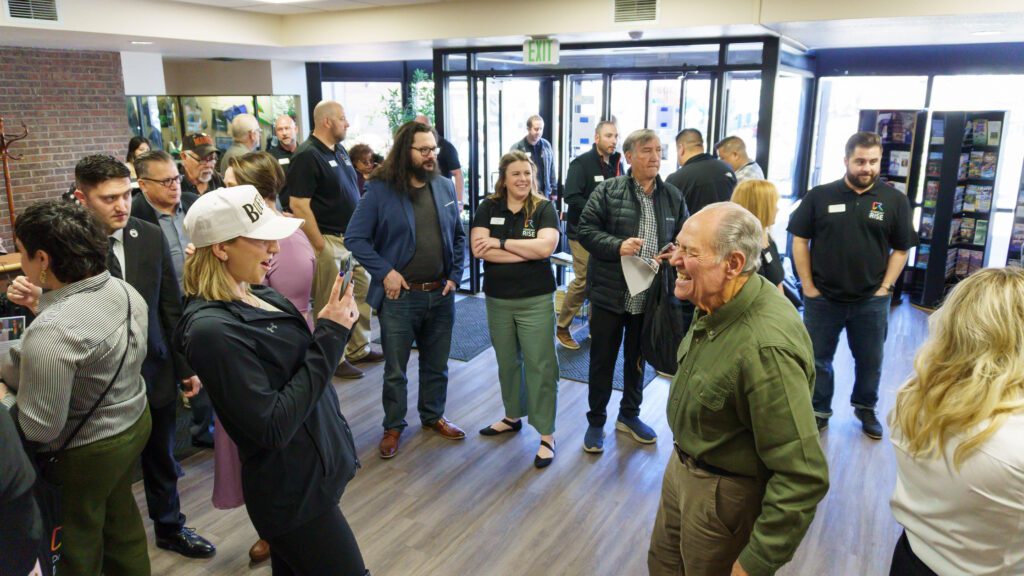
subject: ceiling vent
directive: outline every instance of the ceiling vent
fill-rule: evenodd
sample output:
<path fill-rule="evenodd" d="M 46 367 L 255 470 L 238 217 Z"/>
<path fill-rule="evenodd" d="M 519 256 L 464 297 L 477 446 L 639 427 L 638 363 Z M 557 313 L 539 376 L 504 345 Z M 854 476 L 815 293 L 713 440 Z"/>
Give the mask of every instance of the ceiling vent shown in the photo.
<path fill-rule="evenodd" d="M 12 19 L 53 22 L 60 22 L 57 0 L 6 0 L 7 10 L 8 17 Z"/>
<path fill-rule="evenodd" d="M 619 23 L 646 22 L 653 22 L 657 20 L 658 0 L 613 0 L 614 4 L 614 22 Z"/>

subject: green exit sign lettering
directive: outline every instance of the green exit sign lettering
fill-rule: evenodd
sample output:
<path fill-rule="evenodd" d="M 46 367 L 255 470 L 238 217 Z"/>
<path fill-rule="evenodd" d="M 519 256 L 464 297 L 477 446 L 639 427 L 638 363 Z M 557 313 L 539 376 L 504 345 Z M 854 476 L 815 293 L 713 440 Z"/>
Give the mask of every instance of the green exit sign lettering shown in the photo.
<path fill-rule="evenodd" d="M 559 63 L 559 44 L 557 40 L 553 39 L 529 39 L 524 42 L 523 49 L 523 59 L 525 64 L 544 65 L 555 65 Z"/>

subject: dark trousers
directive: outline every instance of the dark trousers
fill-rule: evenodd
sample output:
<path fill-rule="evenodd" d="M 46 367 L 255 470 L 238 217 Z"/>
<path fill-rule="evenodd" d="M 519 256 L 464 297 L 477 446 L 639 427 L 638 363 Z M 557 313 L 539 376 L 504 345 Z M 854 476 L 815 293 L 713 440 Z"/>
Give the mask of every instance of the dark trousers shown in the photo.
<path fill-rule="evenodd" d="M 911 547 L 905 531 L 902 534 L 895 547 L 890 570 L 890 576 L 939 576 L 932 570 L 916 556 Z"/>
<path fill-rule="evenodd" d="M 620 346 L 624 349 L 623 376 L 624 388 L 618 414 L 624 417 L 638 417 L 643 396 L 642 379 L 645 366 L 641 354 L 641 336 L 643 320 L 643 314 L 618 314 L 593 305 L 590 326 L 591 343 L 589 373 L 589 409 L 587 416 L 590 426 L 602 427 L 607 419 L 606 409 L 611 397 L 613 375 Z"/>
<path fill-rule="evenodd" d="M 166 406 L 158 408 L 150 407 L 152 422 L 152 431 L 141 455 L 141 462 L 145 492 L 149 516 L 154 522 L 154 531 L 158 537 L 166 537 L 177 533 L 184 525 L 185 517 L 180 511 L 180 503 L 177 485 L 180 469 L 179 465 L 174 456 L 176 440 L 176 416 L 177 402 L 172 402 Z"/>
<path fill-rule="evenodd" d="M 314 519 L 283 535 L 267 539 L 271 550 L 272 572 L 274 576 L 310 575 L 325 576 L 363 576 L 369 574 L 366 568 L 353 532 L 339 508 L 335 506 Z"/>
<path fill-rule="evenodd" d="M 855 373 L 851 404 L 857 408 L 875 409 L 878 399 L 878 394 L 891 298 L 887 295 L 879 297 L 874 296 L 863 302 L 848 304 L 829 301 L 824 296 L 804 299 L 804 323 L 812 342 L 816 372 L 815 386 L 812 402 L 816 416 L 826 418 L 832 415 L 831 403 L 834 391 L 833 359 L 837 348 L 840 334 L 845 328 L 849 346 L 855 362 Z"/>
<path fill-rule="evenodd" d="M 418 409 L 421 422 L 426 425 L 432 424 L 442 417 L 445 409 L 448 380 L 448 362 L 454 318 L 454 291 L 442 296 L 442 288 L 429 292 L 403 290 L 396 300 L 385 299 L 380 307 L 379 316 L 382 346 L 385 358 L 385 364 L 382 400 L 385 414 L 383 422 L 384 429 L 404 429 L 407 425 L 405 418 L 407 411 L 407 367 L 413 343 L 417 344 L 419 352 L 419 394 Z"/>
<path fill-rule="evenodd" d="M 190 399 L 190 404 L 192 412 L 192 425 L 190 429 L 192 439 L 197 441 L 209 443 L 213 443 L 214 410 L 210 399 L 205 389 L 201 389 L 198 394 Z"/>

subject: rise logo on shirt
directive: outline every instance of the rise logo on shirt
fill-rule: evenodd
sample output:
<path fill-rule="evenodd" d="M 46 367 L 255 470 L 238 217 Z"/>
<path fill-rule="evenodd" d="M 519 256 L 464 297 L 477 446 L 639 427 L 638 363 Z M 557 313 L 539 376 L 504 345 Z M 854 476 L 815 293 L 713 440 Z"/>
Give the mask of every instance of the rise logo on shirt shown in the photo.
<path fill-rule="evenodd" d="M 869 219 L 872 219 L 880 221 L 884 221 L 884 210 L 883 203 L 879 202 L 873 202 L 872 205 L 871 210 L 868 215 Z"/>
<path fill-rule="evenodd" d="M 522 236 L 525 238 L 536 238 L 537 233 L 534 227 L 533 220 L 531 219 L 526 221 L 526 223 L 522 232 Z"/>

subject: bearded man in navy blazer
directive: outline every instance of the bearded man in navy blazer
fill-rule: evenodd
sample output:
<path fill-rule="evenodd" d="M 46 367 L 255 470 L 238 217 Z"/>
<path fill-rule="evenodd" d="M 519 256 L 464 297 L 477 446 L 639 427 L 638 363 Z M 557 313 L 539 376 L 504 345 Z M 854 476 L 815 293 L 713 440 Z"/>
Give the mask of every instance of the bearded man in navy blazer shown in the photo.
<path fill-rule="evenodd" d="M 369 177 L 365 193 L 353 214 L 345 232 L 345 245 L 372 276 L 366 301 L 378 311 L 385 364 L 383 389 L 384 433 L 379 448 L 381 458 L 391 458 L 397 453 L 400 435 L 406 426 L 407 398 L 407 365 L 413 342 L 417 343 L 419 354 L 419 414 L 422 425 L 451 440 L 465 439 L 465 432 L 444 417 L 448 379 L 447 364 L 454 321 L 454 293 L 461 280 L 464 263 L 466 238 L 459 214 L 460 208 L 452 181 L 437 176 L 437 143 L 432 129 L 416 122 L 408 122 L 399 128 L 388 157 Z"/>
<path fill-rule="evenodd" d="M 190 397 L 199 391 L 201 384 L 180 353 L 170 348 L 171 335 L 181 315 L 182 300 L 167 240 L 159 227 L 129 215 L 131 206 L 131 186 L 128 169 L 112 156 L 95 155 L 83 158 L 75 167 L 76 190 L 74 194 L 79 203 L 92 211 L 105 227 L 109 238 L 108 267 L 111 274 L 126 281 L 145 299 L 148 309 L 147 355 L 142 367 L 153 424 L 152 431 L 141 457 L 144 484 L 149 515 L 153 521 L 157 546 L 177 552 L 187 557 L 200 558 L 213 556 L 217 550 L 212 544 L 185 526 L 185 516 L 181 513 L 177 482 L 180 469 L 174 455 L 176 432 L 176 406 L 178 383 Z"/>

